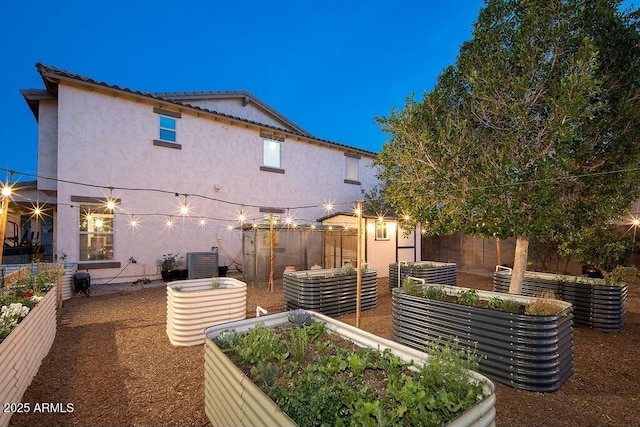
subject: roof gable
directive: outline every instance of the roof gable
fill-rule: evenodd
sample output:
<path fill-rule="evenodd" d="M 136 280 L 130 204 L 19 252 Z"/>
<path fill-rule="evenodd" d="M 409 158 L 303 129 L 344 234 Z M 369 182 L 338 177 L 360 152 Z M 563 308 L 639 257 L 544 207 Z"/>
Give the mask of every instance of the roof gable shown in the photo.
<path fill-rule="evenodd" d="M 209 91 L 207 92 L 155 92 L 154 95 L 164 99 L 178 102 L 200 107 L 206 110 L 220 112 L 237 117 L 287 129 L 294 132 L 303 134 L 307 136 L 312 137 L 310 133 L 248 92 L 244 91 Z"/>
<path fill-rule="evenodd" d="M 155 93 L 136 91 L 99 81 L 37 62 L 36 67 L 42 78 L 46 88 L 46 92 L 53 98 L 57 97 L 58 86 L 61 81 L 75 82 L 84 85 L 103 88 L 113 91 L 132 95 L 138 98 L 144 98 L 172 105 L 183 111 L 191 110 L 199 114 L 204 113 L 211 116 L 228 119 L 233 123 L 237 123 L 241 125 L 251 125 L 295 137 L 307 139 L 311 143 L 327 146 L 343 151 L 356 153 L 372 158 L 376 156 L 375 152 L 370 151 L 315 137 L 265 104 L 246 92 L 189 92 Z M 243 102 L 253 102 L 257 110 L 261 110 L 264 117 L 271 116 L 277 124 L 261 122 L 221 111 L 211 110 L 203 106 L 187 103 L 186 101 L 194 102 L 212 101 L 220 106 L 223 99 L 243 99 Z M 21 90 L 21 92 L 37 118 L 37 104 L 43 95 L 42 90 L 34 89 Z M 211 108 L 214 104 L 206 105 Z"/>

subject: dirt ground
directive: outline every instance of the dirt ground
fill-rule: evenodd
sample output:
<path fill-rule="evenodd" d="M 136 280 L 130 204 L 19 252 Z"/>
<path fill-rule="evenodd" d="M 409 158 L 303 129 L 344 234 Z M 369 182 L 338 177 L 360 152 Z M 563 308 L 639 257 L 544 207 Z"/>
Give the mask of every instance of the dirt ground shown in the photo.
<path fill-rule="evenodd" d="M 166 336 L 166 289 L 160 281 L 145 285 L 137 284 L 92 286 L 92 297 L 76 296 L 66 302 L 58 315 L 58 331 L 52 348 L 24 397 L 23 402 L 29 402 L 32 410 L 29 414 L 14 414 L 9 425 L 41 426 L 205 426 L 209 424 L 204 412 L 203 367 L 203 346 L 173 347 Z M 608 334 L 582 328 L 574 328 L 574 373 L 558 392 L 550 393 L 535 393 L 514 389 L 497 383 L 497 426 L 640 426 L 640 371 L 637 366 L 640 346 L 640 285 L 630 285 L 627 306 L 627 323 L 621 332 Z M 378 279 L 378 308 L 361 312 L 361 328 L 391 339 L 391 296 L 386 279 Z M 277 285 L 274 293 L 262 288 L 248 287 L 247 317 L 254 317 L 258 305 L 273 313 L 282 311 L 282 285 Z M 459 272 L 458 285 L 491 290 L 492 277 Z M 347 323 L 355 324 L 355 315 L 351 314 L 337 318 Z M 50 412 L 34 412 L 35 407 L 43 408 L 43 403 L 61 404 L 49 406 Z"/>

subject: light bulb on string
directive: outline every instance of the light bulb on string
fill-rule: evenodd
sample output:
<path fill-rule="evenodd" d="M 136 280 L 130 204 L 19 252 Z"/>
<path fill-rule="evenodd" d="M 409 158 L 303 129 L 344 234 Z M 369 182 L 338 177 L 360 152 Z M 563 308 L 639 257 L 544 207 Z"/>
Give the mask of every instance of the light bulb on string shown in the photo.
<path fill-rule="evenodd" d="M 135 214 L 133 214 L 130 216 L 129 223 L 129 228 L 134 229 L 132 230 L 137 230 L 140 224 L 138 220 L 135 218 Z"/>
<path fill-rule="evenodd" d="M 170 230 L 173 229 L 174 225 L 175 225 L 172 217 L 170 215 L 169 217 L 165 223 L 165 228 Z"/>
<path fill-rule="evenodd" d="M 183 216 L 187 216 L 189 213 L 189 205 L 187 202 L 187 194 L 185 194 L 184 197 L 183 202 L 180 207 L 180 214 Z"/>
<path fill-rule="evenodd" d="M 207 222 L 206 218 L 200 218 L 198 222 L 199 227 L 205 227 L 207 223 Z"/>
<path fill-rule="evenodd" d="M 114 210 L 116 206 L 116 202 L 114 198 L 113 197 L 113 187 L 109 187 L 109 196 L 106 200 L 106 207 L 109 211 L 113 211 Z"/>
<path fill-rule="evenodd" d="M 323 205 L 324 209 L 329 213 L 333 212 L 334 207 L 334 203 L 331 201 L 325 201 Z"/>
<path fill-rule="evenodd" d="M 241 208 L 241 209 L 238 215 L 238 222 L 239 220 L 240 224 L 244 224 L 245 223 L 247 218 L 246 217 L 246 213 L 244 212 L 244 208 Z"/>

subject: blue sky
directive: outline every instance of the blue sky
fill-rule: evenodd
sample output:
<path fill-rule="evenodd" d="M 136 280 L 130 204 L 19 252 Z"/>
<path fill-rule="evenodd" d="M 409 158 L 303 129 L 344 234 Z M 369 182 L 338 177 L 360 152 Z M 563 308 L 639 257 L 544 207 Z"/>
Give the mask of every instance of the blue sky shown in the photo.
<path fill-rule="evenodd" d="M 472 27 L 483 4 L 482 0 L 399 0 L 391 2 L 378 0 L 276 1 L 271 2 L 248 0 L 240 2 L 156 0 L 139 0 L 104 2 L 80 1 L 4 0 L 0 2 L 0 39 L 2 43 L 0 90 L 0 142 L 2 149 L 1 168 L 30 173 L 37 173 L 37 123 L 18 90 L 26 88 L 45 88 L 34 66 L 39 62 L 121 87 L 148 92 L 242 90 L 248 91 L 317 137 L 378 152 L 387 138 L 373 122 L 375 117 L 388 115 L 394 106 L 401 108 L 410 92 L 419 96 L 432 88 L 442 69 L 455 61 L 461 43 L 471 38 Z"/>

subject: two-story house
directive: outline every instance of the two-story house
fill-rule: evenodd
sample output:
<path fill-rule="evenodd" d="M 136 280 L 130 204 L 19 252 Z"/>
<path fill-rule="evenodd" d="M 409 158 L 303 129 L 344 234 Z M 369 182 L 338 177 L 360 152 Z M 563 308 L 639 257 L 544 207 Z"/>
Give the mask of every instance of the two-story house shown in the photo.
<path fill-rule="evenodd" d="M 272 215 L 308 224 L 327 216 L 326 204 L 331 203 L 341 210 L 347 210 L 376 184 L 375 170 L 371 166 L 376 153 L 316 137 L 247 92 L 145 93 L 98 81 L 54 67 L 36 64 L 46 88 L 21 90 L 38 123 L 38 170 L 37 189 L 55 197 L 53 254 L 65 253 L 69 261 L 78 262 L 78 270 L 89 270 L 94 282 L 123 281 L 159 275 L 159 260 L 166 254 L 208 251 L 217 246 L 221 265 L 242 262 L 241 222 L 260 222 Z M 396 252 L 389 251 L 388 262 L 396 262 Z"/>

